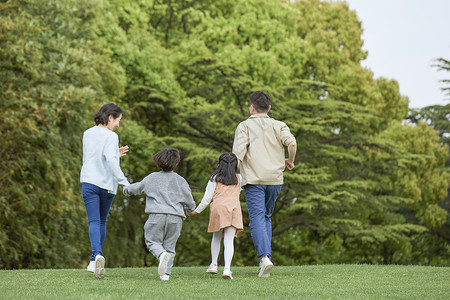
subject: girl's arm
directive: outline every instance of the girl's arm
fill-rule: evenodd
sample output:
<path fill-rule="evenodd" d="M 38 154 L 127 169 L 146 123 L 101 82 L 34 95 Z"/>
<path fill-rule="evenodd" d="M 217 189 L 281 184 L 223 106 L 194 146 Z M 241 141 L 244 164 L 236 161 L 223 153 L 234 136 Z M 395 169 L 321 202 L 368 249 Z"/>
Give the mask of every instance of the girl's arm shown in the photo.
<path fill-rule="evenodd" d="M 210 181 L 209 179 L 207 186 L 205 190 L 205 194 L 204 194 L 203 198 L 200 203 L 195 210 L 196 213 L 201 213 L 210 203 L 213 197 L 216 186 L 216 182 L 214 181 Z"/>

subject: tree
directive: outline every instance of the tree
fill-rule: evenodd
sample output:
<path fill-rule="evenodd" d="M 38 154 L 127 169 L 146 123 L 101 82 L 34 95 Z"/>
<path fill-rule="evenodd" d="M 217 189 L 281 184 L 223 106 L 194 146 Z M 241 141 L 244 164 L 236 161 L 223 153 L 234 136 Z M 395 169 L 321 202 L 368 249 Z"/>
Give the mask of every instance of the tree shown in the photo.
<path fill-rule="evenodd" d="M 2 142 L 0 146 L 2 190 L 0 196 L 0 267 L 5 268 L 32 268 L 80 266 L 81 256 L 87 256 L 88 247 L 73 246 L 88 240 L 87 231 L 78 229 L 87 225 L 78 179 L 81 160 L 81 134 L 88 125 L 88 118 L 101 103 L 123 92 L 123 73 L 120 66 L 114 65 L 107 54 L 95 41 L 96 37 L 92 29 L 96 27 L 95 11 L 99 4 L 88 1 L 47 1 L 43 6 L 41 1 L 4 1 L 0 6 L 1 45 L 0 66 L 0 105 L 2 112 L 0 123 Z"/>
<path fill-rule="evenodd" d="M 179 147 L 182 158 L 177 172 L 188 180 L 196 200 L 200 199 L 221 152 L 231 150 L 234 132 L 238 123 L 248 117 L 248 95 L 255 90 L 265 90 L 273 97 L 271 116 L 287 122 L 299 144 L 294 172 L 285 172 L 285 183 L 274 213 L 274 259 L 280 264 L 337 263 L 410 263 L 446 264 L 446 254 L 438 254 L 449 243 L 434 234 L 442 229 L 446 213 L 439 201 L 448 189 L 443 163 L 448 156 L 435 131 L 425 125 L 412 126 L 401 122 L 407 115 L 408 99 L 400 95 L 397 81 L 373 77 L 373 73 L 360 65 L 367 54 L 362 48 L 361 23 L 345 2 L 306 0 L 294 2 L 273 0 L 179 1 L 166 0 L 75 2 L 66 0 L 39 7 L 36 0 L 10 2 L 2 11 L 2 28 L 13 28 L 2 38 L 1 101 L 7 116 L 0 124 L 7 145 L 0 153 L 8 153 L 1 174 L 14 173 L 0 197 L 0 209 L 9 217 L 1 219 L 2 264 L 6 267 L 82 266 L 89 252 L 86 222 L 77 180 L 81 163 L 81 133 L 90 126 L 88 116 L 102 103 L 116 99 L 125 111 L 125 118 L 118 132 L 122 143 L 130 145 L 129 155 L 122 159 L 122 166 L 130 180 L 138 181 L 157 169 L 150 157 L 163 147 Z M 126 198 L 119 192 L 112 207 L 104 250 L 110 266 L 139 266 L 157 264 L 143 246 L 144 200 L 142 196 Z M 176 265 L 208 264 L 210 235 L 206 234 L 208 214 L 207 210 L 201 216 L 186 219 L 177 247 Z M 235 265 L 251 265 L 257 263 L 248 226 L 236 241 Z M 14 248 L 14 225 L 28 237 L 39 236 L 38 240 L 27 240 L 23 247 Z M 73 254 L 70 261 L 57 261 L 62 248 Z M 20 218 L 28 207 L 34 208 L 35 218 Z M 249 223 L 243 195 L 241 201 L 245 226 Z M 31 234 L 24 229 L 34 227 L 52 229 Z M 22 252 L 32 259 L 32 264 L 23 259 Z M 22 124 L 33 121 L 32 131 Z M 19 161 L 11 149 L 25 157 Z M 51 260 L 41 262 L 42 253 Z M 12 248 L 14 255 L 2 256 Z M 427 256 L 418 255 L 426 248 Z"/>
<path fill-rule="evenodd" d="M 450 71 L 450 61 L 444 58 L 439 58 L 435 61 L 438 62 L 432 67 L 436 67 L 439 71 Z M 446 95 L 450 95 L 450 79 L 445 79 L 440 81 L 448 86 L 442 88 L 442 90 Z"/>
<path fill-rule="evenodd" d="M 423 233 L 427 228 L 418 222 L 406 220 L 404 210 L 415 200 L 394 185 L 402 175 L 413 173 L 414 158 L 402 147 L 395 144 L 395 138 L 382 132 L 398 126 L 391 121 L 401 121 L 407 114 L 407 99 L 399 95 L 397 82 L 380 78 L 375 80 L 372 73 L 359 64 L 366 54 L 362 49 L 361 26 L 356 16 L 345 3 L 332 3 L 316 1 L 301 1 L 292 5 L 275 1 L 226 1 L 218 3 L 185 1 L 181 3 L 172 1 L 149 1 L 123 9 L 121 1 L 112 3 L 112 11 L 119 11 L 117 30 L 127 37 L 133 57 L 139 57 L 127 70 L 128 83 L 126 100 L 133 112 L 135 120 L 158 138 L 152 145 L 159 147 L 170 145 L 181 148 L 183 157 L 179 172 L 188 179 L 197 197 L 201 197 L 205 182 L 220 152 L 230 150 L 235 125 L 246 117 L 247 97 L 254 89 L 264 89 L 273 96 L 273 116 L 287 122 L 301 142 L 298 159 L 302 164 L 294 173 L 286 175 L 286 182 L 275 216 L 274 244 L 285 239 L 297 244 L 307 244 L 298 253 L 275 245 L 277 254 L 288 253 L 292 260 L 285 262 L 336 262 L 351 261 L 379 263 L 408 262 L 411 258 L 404 247 L 412 247 L 409 236 Z M 185 263 L 206 263 L 207 258 L 192 257 L 191 250 L 197 246 L 192 240 L 199 241 L 206 248 L 208 243 L 198 228 L 205 230 L 206 219 L 187 220 L 179 245 L 179 255 Z M 112 35 L 105 37 L 119 61 L 128 61 L 129 53 L 117 50 Z M 236 256 L 237 263 L 251 264 L 254 255 L 251 250 Z M 237 241 L 237 248 L 253 249 L 248 233 Z M 140 13 L 150 8 L 150 13 L 144 17 Z M 137 70 L 153 66 L 143 73 Z M 153 49 L 152 53 L 147 52 L 148 47 Z"/>
<path fill-rule="evenodd" d="M 415 241 L 419 246 L 427 252 L 427 264 L 431 261 L 448 261 L 450 258 L 450 249 L 449 245 L 450 237 L 450 219 L 448 213 L 450 209 L 450 193 L 447 188 L 447 194 L 442 196 L 436 200 L 440 200 L 437 204 L 429 208 L 429 210 L 439 211 L 441 216 L 440 223 L 445 223 L 442 227 L 438 226 L 434 226 L 428 235 L 417 237 Z M 423 128 L 429 126 L 437 131 L 439 135 L 440 143 L 446 146 L 447 152 L 447 158 L 445 162 L 445 170 L 437 173 L 436 176 L 441 176 L 442 180 L 449 180 L 450 153 L 448 153 L 450 145 L 449 141 L 450 135 L 450 104 L 445 105 L 436 105 L 428 106 L 418 110 L 411 110 L 407 119 L 412 123 Z M 443 71 L 449 71 L 449 61 L 442 58 L 437 59 L 438 64 L 434 66 Z M 448 93 L 449 88 L 445 87 L 441 90 Z M 435 215 L 434 213 L 429 212 L 426 216 Z M 443 80 L 441 81 L 448 84 L 450 80 Z M 420 258 L 420 253 L 415 255 Z"/>

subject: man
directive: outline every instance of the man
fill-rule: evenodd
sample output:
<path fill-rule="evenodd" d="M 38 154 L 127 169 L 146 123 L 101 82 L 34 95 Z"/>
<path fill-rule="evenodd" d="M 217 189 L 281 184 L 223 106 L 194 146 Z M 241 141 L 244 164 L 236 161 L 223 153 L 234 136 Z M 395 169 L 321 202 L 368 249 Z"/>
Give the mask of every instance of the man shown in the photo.
<path fill-rule="evenodd" d="M 285 166 L 291 171 L 294 167 L 294 161 L 297 147 L 295 138 L 291 133 L 287 125 L 268 116 L 271 107 L 269 95 L 261 90 L 250 94 L 250 117 L 237 126 L 233 146 L 233 152 L 239 160 L 246 201 L 250 220 L 249 224 L 253 241 L 260 264 L 260 271 L 257 277 L 269 277 L 273 265 L 271 261 L 271 243 L 272 233 L 271 216 L 283 182 L 283 171 Z M 285 145 L 288 149 L 289 157 L 285 160 Z"/>

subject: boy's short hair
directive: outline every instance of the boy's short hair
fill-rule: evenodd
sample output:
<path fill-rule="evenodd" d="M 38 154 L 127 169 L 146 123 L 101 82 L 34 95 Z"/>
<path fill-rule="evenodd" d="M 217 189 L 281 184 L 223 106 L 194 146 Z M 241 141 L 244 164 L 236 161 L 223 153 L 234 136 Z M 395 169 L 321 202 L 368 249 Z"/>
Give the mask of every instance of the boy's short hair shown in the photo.
<path fill-rule="evenodd" d="M 153 156 L 153 159 L 156 163 L 157 167 L 163 171 L 167 172 L 172 171 L 176 168 L 180 161 L 180 155 L 178 149 L 172 148 L 167 148 L 160 151 Z"/>
<path fill-rule="evenodd" d="M 266 93 L 263 91 L 256 91 L 250 95 L 250 104 L 254 107 L 257 112 L 266 112 L 269 110 L 270 104 L 270 96 Z"/>

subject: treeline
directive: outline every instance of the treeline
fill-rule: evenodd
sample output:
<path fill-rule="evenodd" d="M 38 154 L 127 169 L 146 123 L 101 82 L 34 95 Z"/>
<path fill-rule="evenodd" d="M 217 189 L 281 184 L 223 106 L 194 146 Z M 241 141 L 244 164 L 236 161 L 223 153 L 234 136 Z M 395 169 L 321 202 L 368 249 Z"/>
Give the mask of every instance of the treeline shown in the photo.
<path fill-rule="evenodd" d="M 121 145 L 130 145 L 130 153 L 122 159 L 122 168 L 133 182 L 156 170 L 151 158 L 162 147 L 179 148 L 183 159 L 177 172 L 187 179 L 198 202 L 201 198 L 208 179 L 221 152 L 231 150 L 234 132 L 238 123 L 248 117 L 248 95 L 255 90 L 265 90 L 273 97 L 271 116 L 286 122 L 297 139 L 298 147 L 295 170 L 285 173 L 285 181 L 273 218 L 273 253 L 275 263 L 284 265 L 344 263 L 449 265 L 450 251 L 449 242 L 448 157 L 448 106 L 408 113 L 408 99 L 400 94 L 397 81 L 374 77 L 372 72 L 360 65 L 368 54 L 362 49 L 361 23 L 345 2 L 309 0 L 295 2 L 274 0 L 175 1 L 151 0 L 136 1 L 124 0 L 12 0 L 0 2 L 0 106 L 1 160 L 0 183 L 0 268 L 54 268 L 85 267 L 90 253 L 87 222 L 79 180 L 82 132 L 93 125 L 92 114 L 104 103 L 115 102 L 125 110 L 119 133 Z M 155 265 L 155 259 L 147 253 L 143 241 L 143 227 L 146 217 L 143 197 L 126 198 L 119 192 L 115 199 L 108 223 L 108 235 L 104 248 L 109 267 Z M 200 215 L 186 220 L 177 248 L 176 265 L 208 265 L 210 257 L 210 234 L 206 233 L 208 215 L 206 211 Z M 237 265 L 256 265 L 255 254 L 248 226 L 235 242 L 236 251 L 233 263 Z M 436 118 L 444 123 L 444 131 L 433 130 Z M 245 201 L 241 194 L 244 224 L 248 224 Z"/>

